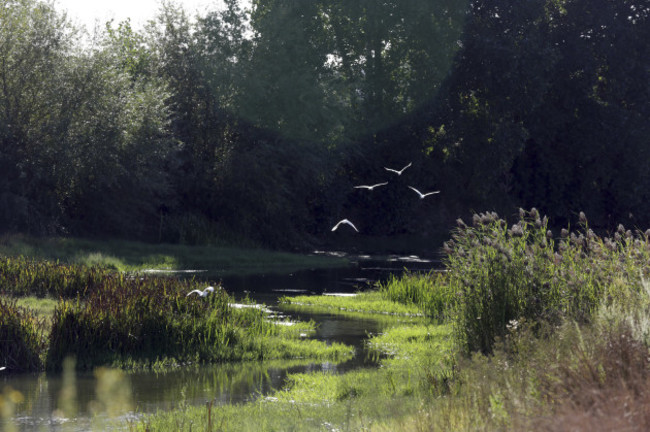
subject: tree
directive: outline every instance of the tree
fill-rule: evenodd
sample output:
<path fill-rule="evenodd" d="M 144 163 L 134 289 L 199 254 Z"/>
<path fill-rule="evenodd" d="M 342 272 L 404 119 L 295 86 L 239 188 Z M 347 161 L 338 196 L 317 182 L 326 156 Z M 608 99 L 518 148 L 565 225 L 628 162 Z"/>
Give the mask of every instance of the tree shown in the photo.
<path fill-rule="evenodd" d="M 53 180 L 61 166 L 58 159 L 62 131 L 65 127 L 65 122 L 59 114 L 67 111 L 71 103 L 63 95 L 65 91 L 65 67 L 66 55 L 73 41 L 73 33 L 63 18 L 49 4 L 28 0 L 2 0 L 0 4 L 1 19 L 0 25 L 0 165 L 3 175 L 0 179 L 0 225 L 5 229 L 39 232 L 51 232 L 57 229 L 60 212 L 56 198 L 56 186 Z"/>

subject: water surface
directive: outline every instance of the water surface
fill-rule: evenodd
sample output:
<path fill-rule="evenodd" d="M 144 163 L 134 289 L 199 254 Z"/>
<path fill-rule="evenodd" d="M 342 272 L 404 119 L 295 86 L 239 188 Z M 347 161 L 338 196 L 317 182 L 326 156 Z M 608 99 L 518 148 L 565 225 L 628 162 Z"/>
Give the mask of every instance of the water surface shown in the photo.
<path fill-rule="evenodd" d="M 252 401 L 282 387 L 288 373 L 323 371 L 331 373 L 342 373 L 356 368 L 376 366 L 376 359 L 367 354 L 364 343 L 368 335 L 381 332 L 381 323 L 375 320 L 349 318 L 331 314 L 281 311 L 277 305 L 278 298 L 286 295 L 340 293 L 350 293 L 369 288 L 375 282 L 406 270 L 428 272 L 440 264 L 434 260 L 422 260 L 416 257 L 388 257 L 381 260 L 357 256 L 353 265 L 345 268 L 303 271 L 282 275 L 275 274 L 265 275 L 230 276 L 221 279 L 224 288 L 239 298 L 248 297 L 296 320 L 314 320 L 319 327 L 311 337 L 328 342 L 341 342 L 355 347 L 355 356 L 346 362 L 335 364 L 327 362 L 289 361 L 230 363 L 202 366 L 193 366 L 160 372 L 146 371 L 123 374 L 115 385 L 121 386 L 124 399 L 130 400 L 127 415 L 121 415 L 119 420 L 136 419 L 142 414 L 177 408 L 179 404 L 198 405 L 211 401 L 217 404 L 225 404 Z M 7 423 L 0 422 L 1 430 L 26 432 L 39 431 L 68 431 L 105 430 L 110 427 L 104 423 L 111 410 L 111 401 L 103 401 L 95 373 L 75 373 L 66 379 L 60 374 L 34 374 L 0 376 L 0 388 L 7 394 L 9 388 L 19 391 L 25 400 L 17 405 L 13 418 Z M 61 404 L 63 391 L 73 395 L 73 415 Z M 113 407 L 117 412 L 124 413 L 126 407 Z M 201 276 L 211 280 L 209 271 Z"/>

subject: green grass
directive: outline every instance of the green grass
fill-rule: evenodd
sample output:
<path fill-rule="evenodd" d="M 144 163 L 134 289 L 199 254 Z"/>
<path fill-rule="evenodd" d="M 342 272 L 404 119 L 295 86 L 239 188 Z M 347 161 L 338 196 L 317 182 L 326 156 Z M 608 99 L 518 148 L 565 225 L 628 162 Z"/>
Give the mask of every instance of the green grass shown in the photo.
<path fill-rule="evenodd" d="M 3 292 L 2 300 L 5 312 L 0 330 L 6 336 L 2 341 L 12 346 L 26 347 L 20 351 L 35 356 L 39 361 L 29 361 L 29 370 L 40 370 L 43 365 L 50 370 L 60 370 L 66 358 L 75 357 L 77 368 L 90 369 L 100 366 L 110 366 L 123 368 L 162 367 L 170 365 L 245 360 L 308 358 L 336 360 L 351 357 L 352 347 L 301 338 L 300 334 L 313 332 L 314 323 L 299 323 L 289 326 L 271 321 L 262 307 L 233 308 L 234 299 L 219 286 L 205 298 L 187 295 L 191 290 L 204 288 L 205 282 L 170 277 L 138 276 L 80 265 L 68 265 L 17 258 L 0 257 L 0 282 Z M 12 371 L 23 370 L 19 356 L 5 356 L 0 352 L 0 359 Z"/>
<path fill-rule="evenodd" d="M 388 319 L 381 334 L 369 337 L 369 348 L 381 357 L 381 368 L 356 370 L 342 375 L 323 373 L 291 375 L 287 387 L 256 403 L 215 408 L 189 407 L 147 418 L 131 428 L 138 430 L 258 430 L 317 430 L 438 431 L 601 430 L 647 430 L 650 426 L 650 357 L 650 279 L 650 233 L 633 233 L 620 227 L 612 238 L 600 237 L 590 230 L 582 214 L 578 232 L 563 231 L 558 239 L 547 228 L 547 221 L 535 210 L 521 213 L 520 221 L 511 226 L 492 213 L 475 216 L 471 227 L 461 221 L 448 246 L 447 274 L 433 279 L 429 276 L 408 275 L 379 286 L 378 291 L 351 297 L 297 297 L 284 299 L 286 307 L 366 317 L 419 312 L 444 322 L 442 326 L 421 318 L 417 323 L 399 324 Z"/>
<path fill-rule="evenodd" d="M 620 226 L 611 238 L 598 236 L 590 229 L 583 215 L 576 231 L 563 230 L 557 238 L 547 229 L 547 220 L 534 210 L 521 212 L 519 221 L 510 226 L 493 213 L 475 215 L 471 227 L 461 221 L 447 246 L 446 274 L 439 276 L 407 274 L 353 297 L 305 296 L 285 298 L 283 307 L 369 319 L 381 319 L 382 334 L 369 335 L 368 349 L 379 358 L 380 368 L 356 370 L 340 375 L 325 372 L 292 374 L 285 388 L 255 402 L 237 405 L 190 407 L 179 405 L 178 409 L 150 416 L 129 425 L 131 430 L 146 431 L 269 430 L 485 431 L 554 430 L 650 430 L 650 265 L 650 232 L 632 232 Z M 252 320 L 252 345 L 281 336 L 261 321 Z M 295 335 L 286 335 L 285 341 L 296 341 Z"/>
<path fill-rule="evenodd" d="M 413 317 L 422 316 L 422 312 L 417 305 L 399 303 L 385 299 L 379 291 L 369 291 L 365 292 L 359 292 L 355 297 L 341 296 L 303 296 L 281 297 L 280 304 L 296 306 L 304 308 L 314 311 L 334 313 L 341 312 L 347 313 L 393 315 L 408 317 Z"/>
<path fill-rule="evenodd" d="M 450 343 L 451 330 L 448 326 L 424 325 L 404 325 L 385 330 L 382 335 L 372 337 L 369 343 L 377 353 L 387 357 L 383 359 L 381 368 L 355 370 L 344 374 L 335 374 L 327 372 L 291 374 L 284 388 L 254 403 L 209 407 L 181 407 L 176 410 L 147 417 L 140 422 L 131 425 L 131 429 L 140 431 L 189 430 L 207 431 L 212 429 L 228 431 L 319 430 L 363 430 L 391 423 L 397 418 L 407 418 L 415 414 L 421 407 L 423 398 L 431 398 L 429 382 L 434 375 L 439 376 L 452 373 L 447 365 L 451 364 L 448 357 L 452 347 Z"/>
<path fill-rule="evenodd" d="M 216 277 L 234 274 L 270 273 L 275 272 L 290 272 L 302 269 L 341 267 L 350 265 L 346 259 L 331 256 L 311 255 L 232 247 L 175 245 L 169 244 L 153 244 L 116 240 L 92 240 L 76 238 L 37 238 L 18 235 L 0 237 L 0 255 L 11 256 L 24 256 L 42 260 L 56 261 L 72 264 L 94 265 L 121 271 L 162 270 L 207 270 Z"/>
<path fill-rule="evenodd" d="M 39 319 L 43 320 L 45 323 L 50 324 L 55 310 L 59 301 L 51 298 L 40 298 L 31 296 L 29 297 L 21 297 L 15 298 L 16 305 L 29 310 Z"/>

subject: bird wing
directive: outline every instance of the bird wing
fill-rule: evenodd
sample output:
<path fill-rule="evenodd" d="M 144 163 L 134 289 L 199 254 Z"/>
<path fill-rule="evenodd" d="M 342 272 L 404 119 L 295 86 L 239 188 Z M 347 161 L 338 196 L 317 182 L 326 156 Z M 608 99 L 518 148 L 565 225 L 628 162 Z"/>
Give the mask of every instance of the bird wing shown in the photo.
<path fill-rule="evenodd" d="M 348 224 L 358 232 L 358 230 L 349 220 L 345 219 L 344 219 L 340 221 L 332 228 L 332 231 L 334 231 L 342 224 Z"/>
<path fill-rule="evenodd" d="M 390 171 L 396 173 L 400 174 L 399 173 L 399 171 L 397 171 L 397 170 L 385 167 L 384 168 L 385 170 Z"/>
<path fill-rule="evenodd" d="M 375 187 L 384 186 L 382 185 L 386 185 L 389 183 L 387 182 L 382 182 L 384 183 L 379 183 L 372 186 L 373 188 Z"/>
<path fill-rule="evenodd" d="M 204 291 L 205 292 L 212 292 L 214 291 L 214 287 L 210 286 L 209 286 L 205 288 Z"/>
<path fill-rule="evenodd" d="M 425 196 L 420 192 L 420 191 L 415 188 L 411 186 L 407 186 L 414 191 L 421 197 Z"/>
<path fill-rule="evenodd" d="M 197 289 L 191 291 L 185 296 L 190 296 L 190 295 L 195 293 L 201 295 L 203 292 Z"/>
<path fill-rule="evenodd" d="M 409 163 L 409 164 L 402 168 L 399 172 L 402 173 L 405 169 L 409 168 L 412 164 L 412 162 Z"/>
<path fill-rule="evenodd" d="M 357 185 L 359 186 L 354 186 L 354 188 L 361 188 L 370 189 L 373 187 L 366 185 Z"/>
<path fill-rule="evenodd" d="M 439 191 L 432 191 L 434 192 L 430 192 L 423 195 L 425 197 L 429 195 L 437 194 L 441 192 Z"/>

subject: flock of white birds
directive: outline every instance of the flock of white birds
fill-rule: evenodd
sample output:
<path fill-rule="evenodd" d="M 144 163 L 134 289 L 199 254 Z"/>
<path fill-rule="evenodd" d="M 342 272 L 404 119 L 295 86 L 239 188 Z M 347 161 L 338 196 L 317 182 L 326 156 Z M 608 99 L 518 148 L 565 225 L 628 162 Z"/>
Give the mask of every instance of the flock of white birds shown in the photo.
<path fill-rule="evenodd" d="M 341 219 L 330 231 L 335 231 L 342 225 L 347 225 L 353 228 L 356 232 L 360 232 L 356 227 L 350 220 L 346 219 Z M 365 189 L 371 191 L 376 188 L 384 186 L 390 182 L 385 182 L 379 183 L 372 185 L 362 185 L 354 186 L 355 189 Z M 418 195 L 420 199 L 424 199 L 428 196 L 440 193 L 440 191 L 435 191 L 423 193 L 414 187 L 409 185 L 408 187 L 412 190 Z M 393 173 L 399 176 L 408 168 L 412 166 L 412 162 L 400 169 L 400 170 L 384 167 L 385 170 Z"/>

